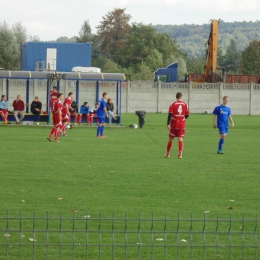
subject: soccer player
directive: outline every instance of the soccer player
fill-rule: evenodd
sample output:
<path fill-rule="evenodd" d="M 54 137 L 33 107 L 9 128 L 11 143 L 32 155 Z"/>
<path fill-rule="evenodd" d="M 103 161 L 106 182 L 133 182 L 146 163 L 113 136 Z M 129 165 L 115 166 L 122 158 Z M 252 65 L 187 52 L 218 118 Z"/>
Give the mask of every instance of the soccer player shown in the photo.
<path fill-rule="evenodd" d="M 178 138 L 179 144 L 179 148 L 178 159 L 182 159 L 183 148 L 184 144 L 183 143 L 183 139 L 185 134 L 185 130 L 186 120 L 189 116 L 190 112 L 189 113 L 188 105 L 186 102 L 182 101 L 182 93 L 178 92 L 176 96 L 177 101 L 171 104 L 169 108 L 169 111 L 167 123 L 167 127 L 170 131 L 169 135 L 169 139 L 167 147 L 167 153 L 165 154 L 165 158 L 169 158 L 172 146 L 173 140 L 176 136 Z"/>
<path fill-rule="evenodd" d="M 69 92 L 68 96 L 64 101 L 62 109 L 62 122 L 63 124 L 61 130 L 63 132 L 63 136 L 67 136 L 66 131 L 66 127 L 69 123 L 70 121 L 70 112 L 69 110 L 72 103 L 73 97 L 73 92 Z"/>
<path fill-rule="evenodd" d="M 54 124 L 53 130 L 52 128 L 50 135 L 46 138 L 51 142 L 52 140 L 52 136 L 55 135 L 54 143 L 55 142 L 59 142 L 58 139 L 60 134 L 60 130 L 62 126 L 62 106 L 61 100 L 63 99 L 63 95 L 64 94 L 60 93 L 57 95 L 57 99 L 54 100 L 52 104 L 52 108 L 51 108 L 53 116 L 53 126 Z"/>
<path fill-rule="evenodd" d="M 218 149 L 217 153 L 220 154 L 224 154 L 223 151 L 223 147 L 225 139 L 228 133 L 229 123 L 228 121 L 230 121 L 232 125 L 233 128 L 234 126 L 234 122 L 231 115 L 231 110 L 229 106 L 227 105 L 229 101 L 229 97 L 228 96 L 224 96 L 223 99 L 223 103 L 215 108 L 213 112 L 213 128 L 217 128 L 219 129 L 220 137 Z M 217 125 L 216 122 L 216 117 L 217 119 Z"/>
<path fill-rule="evenodd" d="M 51 92 L 50 90 L 50 108 L 52 108 L 52 104 L 55 99 L 57 99 L 57 94 L 60 92 L 57 91 L 57 87 L 55 86 L 54 85 Z"/>
<path fill-rule="evenodd" d="M 105 91 L 102 96 L 104 97 L 102 99 L 98 101 L 98 106 L 97 115 L 98 121 L 97 134 L 97 138 L 106 138 L 106 136 L 104 136 L 104 132 L 105 124 L 106 117 L 108 117 L 108 113 L 106 108 L 107 104 L 108 95 Z"/>

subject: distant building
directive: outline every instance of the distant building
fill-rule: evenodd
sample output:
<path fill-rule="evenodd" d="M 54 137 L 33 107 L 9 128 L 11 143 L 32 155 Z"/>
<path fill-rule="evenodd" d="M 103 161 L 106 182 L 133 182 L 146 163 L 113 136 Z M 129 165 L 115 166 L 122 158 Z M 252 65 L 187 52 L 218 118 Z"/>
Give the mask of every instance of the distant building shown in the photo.
<path fill-rule="evenodd" d="M 73 67 L 81 66 L 84 67 L 91 67 L 91 43 L 68 43 L 46 42 L 26 42 L 21 44 L 21 70 L 35 71 L 42 70 L 50 70 L 67 72 L 71 72 Z"/>

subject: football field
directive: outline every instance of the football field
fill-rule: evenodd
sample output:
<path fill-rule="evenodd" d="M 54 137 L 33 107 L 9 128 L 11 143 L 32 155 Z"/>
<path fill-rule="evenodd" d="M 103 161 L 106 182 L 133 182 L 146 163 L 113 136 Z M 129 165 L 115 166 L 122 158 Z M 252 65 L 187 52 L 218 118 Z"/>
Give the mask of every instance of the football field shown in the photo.
<path fill-rule="evenodd" d="M 0 206 L 1 216 L 5 216 L 7 211 L 10 216 L 19 216 L 20 212 L 27 216 L 32 216 L 34 211 L 37 216 L 46 216 L 46 211 L 52 216 L 59 216 L 61 211 L 64 216 L 75 215 L 82 218 L 87 214 L 92 217 L 98 217 L 101 211 L 103 217 L 110 217 L 114 214 L 118 217 L 124 217 L 128 213 L 129 218 L 137 218 L 140 213 L 143 218 L 151 218 L 152 214 L 157 218 L 164 218 L 166 212 L 168 218 L 177 218 L 178 212 L 182 218 L 190 218 L 203 219 L 206 211 L 208 218 L 216 219 L 217 213 L 221 219 L 228 219 L 232 213 L 232 219 L 242 219 L 244 213 L 246 219 L 254 219 L 260 208 L 260 187 L 259 183 L 260 171 L 260 159 L 259 155 L 260 143 L 259 133 L 260 123 L 260 117 L 254 116 L 233 116 L 235 127 L 230 130 L 224 146 L 224 155 L 217 155 L 217 149 L 219 137 L 218 130 L 212 128 L 212 115 L 191 115 L 187 120 L 183 159 L 177 159 L 178 151 L 177 140 L 174 141 L 170 159 L 164 158 L 168 137 L 168 131 L 166 127 L 167 114 L 147 114 L 144 129 L 134 129 L 127 126 L 138 122 L 136 114 L 126 114 L 122 115 L 124 127 L 106 127 L 105 131 L 106 139 L 99 139 L 95 138 L 96 128 L 83 126 L 77 127 L 67 131 L 68 137 L 60 137 L 60 143 L 50 143 L 46 139 L 50 131 L 50 127 L 8 126 L 0 126 L 1 137 Z M 5 223 L 1 221 L 2 229 Z M 151 259 L 144 257 L 140 259 Z"/>

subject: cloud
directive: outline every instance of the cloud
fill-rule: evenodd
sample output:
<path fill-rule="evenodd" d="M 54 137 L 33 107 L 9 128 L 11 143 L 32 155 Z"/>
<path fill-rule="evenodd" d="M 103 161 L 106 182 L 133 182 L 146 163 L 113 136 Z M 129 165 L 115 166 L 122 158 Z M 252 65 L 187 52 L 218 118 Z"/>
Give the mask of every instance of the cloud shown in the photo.
<path fill-rule="evenodd" d="M 95 28 L 99 23 L 104 15 L 115 8 L 126 8 L 126 12 L 132 15 L 132 22 L 142 22 L 146 24 L 152 23 L 153 24 L 198 24 L 207 23 L 212 19 L 221 19 L 228 22 L 237 21 L 246 21 L 259 19 L 260 7 L 259 0 L 220 0 L 216 1 L 202 0 L 129 0 L 123 0 L 119 1 L 111 0 L 72 0 L 39 0 L 35 1 L 29 0 L 8 0 L 10 1 L 0 0 L 1 12 L 0 22 L 7 21 L 10 25 L 20 21 L 27 29 L 29 35 L 39 35 L 42 40 L 54 40 L 61 36 L 66 36 L 70 37 L 77 35 L 84 20 L 89 20 L 94 33 Z"/>

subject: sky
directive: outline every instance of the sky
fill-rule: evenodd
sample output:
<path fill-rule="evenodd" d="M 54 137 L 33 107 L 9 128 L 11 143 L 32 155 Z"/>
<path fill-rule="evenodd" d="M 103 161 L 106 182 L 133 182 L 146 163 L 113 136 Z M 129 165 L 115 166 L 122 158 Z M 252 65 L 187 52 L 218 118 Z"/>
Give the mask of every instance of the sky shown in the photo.
<path fill-rule="evenodd" d="M 213 1 L 205 0 L 122 0 L 118 1 L 112 0 L 25 0 L 0 0 L 0 23 L 5 21 L 10 25 L 20 21 L 27 29 L 28 36 L 39 36 L 42 41 L 55 40 L 61 36 L 73 37 L 77 35 L 84 20 L 89 20 L 93 33 L 97 32 L 95 28 L 99 23 L 104 15 L 115 8 L 126 8 L 126 12 L 132 16 L 131 22 L 141 22 L 145 24 L 179 25 L 182 24 L 201 24 L 208 23 L 212 19 L 220 19 L 226 22 L 241 21 L 255 21 L 259 19 L 260 9 L 260 0 L 217 0 Z"/>

